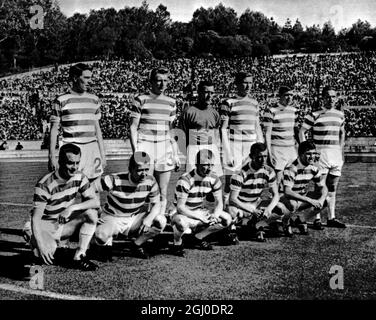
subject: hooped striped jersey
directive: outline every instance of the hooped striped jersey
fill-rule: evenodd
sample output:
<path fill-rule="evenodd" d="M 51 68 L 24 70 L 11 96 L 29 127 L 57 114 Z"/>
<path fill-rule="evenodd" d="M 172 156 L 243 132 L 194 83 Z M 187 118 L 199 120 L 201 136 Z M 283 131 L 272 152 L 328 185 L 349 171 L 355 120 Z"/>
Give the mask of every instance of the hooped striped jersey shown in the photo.
<path fill-rule="evenodd" d="M 308 130 L 313 128 L 313 139 L 317 147 L 338 148 L 340 145 L 340 133 L 341 129 L 344 125 L 344 113 L 341 111 L 333 108 L 333 109 L 320 110 L 307 115 L 303 124 L 303 127 Z"/>
<path fill-rule="evenodd" d="M 108 191 L 107 201 L 104 207 L 104 211 L 108 214 L 119 217 L 128 217 L 140 213 L 146 203 L 159 203 L 160 199 L 159 187 L 154 177 L 149 175 L 142 181 L 138 183 L 133 182 L 130 177 L 130 173 L 126 172 L 122 173 L 119 173 L 102 176 L 100 180 L 95 180 L 95 185 L 98 191 Z"/>
<path fill-rule="evenodd" d="M 278 103 L 278 105 L 270 108 L 265 112 L 264 117 L 264 123 L 265 127 L 272 127 L 271 132 L 271 145 L 280 146 L 295 146 L 294 129 L 297 124 L 297 109 L 292 106 L 283 106 Z"/>
<path fill-rule="evenodd" d="M 179 199 L 186 199 L 186 205 L 192 210 L 197 209 L 202 207 L 207 196 L 211 194 L 215 196 L 221 193 L 222 184 L 219 178 L 215 174 L 211 173 L 207 177 L 202 177 L 196 173 L 196 168 L 191 171 L 183 174 L 179 179 L 176 186 L 175 193 L 175 205 Z"/>
<path fill-rule="evenodd" d="M 61 95 L 62 96 L 57 97 L 53 105 L 52 113 L 50 119 L 51 122 L 60 122 L 62 127 L 63 141 L 67 143 L 78 143 L 84 144 L 97 141 L 96 129 L 95 124 L 101 117 L 99 97 L 86 92 L 82 94 L 78 94 L 71 91 L 70 93 Z"/>
<path fill-rule="evenodd" d="M 60 213 L 75 203 L 80 196 L 82 202 L 95 197 L 95 193 L 89 182 L 88 178 L 81 172 L 76 172 L 76 174 L 68 180 L 64 180 L 59 175 L 57 170 L 48 174 L 39 180 L 35 187 L 33 200 L 35 208 L 41 203 L 46 204 L 42 218 L 44 220 L 51 220 L 56 221 Z"/>
<path fill-rule="evenodd" d="M 265 166 L 257 170 L 253 169 L 251 165 L 251 159 L 248 157 L 240 172 L 235 174 L 231 178 L 230 189 L 234 191 L 239 191 L 238 199 L 243 202 L 255 202 L 259 200 L 264 189 L 272 187 L 276 182 L 276 175 L 273 169 L 269 166 Z"/>
<path fill-rule="evenodd" d="M 322 181 L 321 180 L 321 172 L 316 166 L 312 165 L 304 166 L 298 158 L 289 166 L 284 170 L 283 177 L 283 184 L 286 188 L 286 186 L 291 187 L 292 191 L 304 195 L 308 192 L 307 188 L 311 179 L 316 185 L 321 185 Z"/>
<path fill-rule="evenodd" d="M 138 141 L 159 142 L 170 140 L 170 129 L 172 123 L 176 117 L 176 103 L 174 99 L 164 95 L 157 96 L 152 93 L 148 95 L 140 95 L 134 98 L 130 108 L 131 110 L 131 118 L 139 118 L 138 137 Z"/>
<path fill-rule="evenodd" d="M 257 136 L 256 129 L 259 122 L 259 106 L 256 100 L 247 96 L 243 98 L 239 97 L 224 100 L 220 108 L 220 115 L 222 121 L 228 119 L 229 140 L 232 142 L 256 142 Z"/>

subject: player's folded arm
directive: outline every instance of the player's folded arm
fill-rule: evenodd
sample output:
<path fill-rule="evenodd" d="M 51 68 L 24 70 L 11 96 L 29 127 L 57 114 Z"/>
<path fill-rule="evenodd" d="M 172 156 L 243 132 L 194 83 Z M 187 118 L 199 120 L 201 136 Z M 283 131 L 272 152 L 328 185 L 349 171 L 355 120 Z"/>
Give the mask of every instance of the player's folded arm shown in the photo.
<path fill-rule="evenodd" d="M 181 214 L 189 218 L 196 220 L 202 221 L 203 216 L 202 215 L 202 211 L 200 210 L 191 210 L 186 204 L 186 202 L 187 198 L 177 198 L 177 204 L 178 214 Z"/>

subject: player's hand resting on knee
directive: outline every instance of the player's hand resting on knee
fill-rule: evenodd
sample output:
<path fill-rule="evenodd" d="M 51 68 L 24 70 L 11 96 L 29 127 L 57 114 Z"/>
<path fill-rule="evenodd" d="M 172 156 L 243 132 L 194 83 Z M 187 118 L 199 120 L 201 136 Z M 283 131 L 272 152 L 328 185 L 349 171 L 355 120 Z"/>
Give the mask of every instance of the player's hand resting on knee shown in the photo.
<path fill-rule="evenodd" d="M 311 199 L 309 200 L 311 201 L 309 201 L 312 206 L 317 209 L 321 209 L 323 206 L 323 205 L 319 200 Z"/>
<path fill-rule="evenodd" d="M 58 220 L 59 224 L 64 224 L 68 222 L 69 220 L 69 218 L 72 212 L 71 207 L 69 207 L 67 208 L 59 214 Z"/>

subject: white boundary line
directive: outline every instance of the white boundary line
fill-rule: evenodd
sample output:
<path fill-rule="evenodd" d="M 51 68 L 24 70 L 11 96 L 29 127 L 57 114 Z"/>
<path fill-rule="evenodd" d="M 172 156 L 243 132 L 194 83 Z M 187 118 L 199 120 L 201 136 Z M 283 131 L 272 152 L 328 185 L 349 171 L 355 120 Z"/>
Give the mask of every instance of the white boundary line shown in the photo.
<path fill-rule="evenodd" d="M 372 229 L 376 230 L 376 227 L 374 226 L 364 226 L 360 225 L 346 224 L 347 227 L 354 228 L 359 228 L 368 229 Z"/>
<path fill-rule="evenodd" d="M 20 203 L 6 202 L 0 202 L 0 205 L 6 205 L 15 206 L 26 207 L 30 207 L 33 205 L 31 204 L 24 204 Z"/>
<path fill-rule="evenodd" d="M 105 299 L 94 297 L 75 296 L 71 295 L 61 294 L 48 291 L 39 290 L 35 290 L 29 289 L 14 285 L 8 284 L 0 284 L 0 289 L 24 294 L 42 296 L 55 299 L 64 300 L 105 300 Z"/>

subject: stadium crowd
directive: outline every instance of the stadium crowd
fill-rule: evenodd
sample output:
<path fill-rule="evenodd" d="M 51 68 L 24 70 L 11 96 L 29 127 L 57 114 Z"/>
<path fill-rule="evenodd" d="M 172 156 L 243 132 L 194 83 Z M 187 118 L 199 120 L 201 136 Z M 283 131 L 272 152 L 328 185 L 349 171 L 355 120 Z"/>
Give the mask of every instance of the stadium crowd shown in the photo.
<path fill-rule="evenodd" d="M 129 104 L 132 94 L 146 91 L 148 87 L 147 79 L 149 70 L 159 65 L 163 65 L 171 71 L 171 81 L 166 93 L 177 99 L 178 114 L 185 108 L 187 102 L 196 98 L 196 85 L 200 80 L 210 77 L 215 84 L 216 94 L 213 101 L 213 106 L 218 106 L 223 98 L 234 92 L 233 73 L 240 69 L 253 70 L 253 96 L 260 102 L 262 118 L 264 109 L 276 101 L 276 91 L 280 85 L 287 85 L 293 88 L 295 104 L 299 109 L 299 120 L 300 124 L 306 114 L 317 107 L 317 89 L 328 84 L 340 93 L 343 106 L 375 106 L 375 80 L 373 75 L 376 70 L 376 53 L 353 53 L 337 55 L 297 55 L 281 57 L 268 57 L 256 59 L 246 58 L 225 59 L 221 58 L 183 58 L 160 61 L 156 60 L 133 61 L 98 61 L 93 63 L 92 91 L 101 98 L 102 110 L 101 124 L 104 138 L 125 138 L 128 134 L 128 129 L 129 113 Z M 0 80 L 0 139 L 17 139 L 28 140 L 41 139 L 44 135 L 42 122 L 48 119 L 53 99 L 68 90 L 68 66 L 62 66 L 55 70 L 45 71 L 24 76 Z M 375 118 L 375 112 L 372 108 L 346 110 L 346 120 L 347 136 L 369 136 L 374 134 L 371 120 Z"/>

